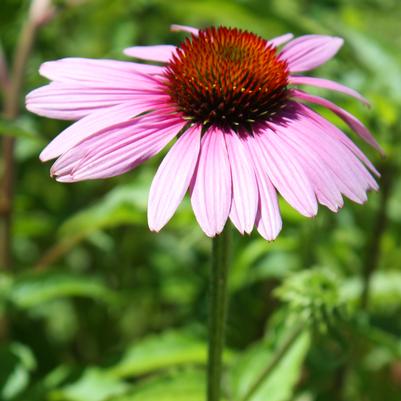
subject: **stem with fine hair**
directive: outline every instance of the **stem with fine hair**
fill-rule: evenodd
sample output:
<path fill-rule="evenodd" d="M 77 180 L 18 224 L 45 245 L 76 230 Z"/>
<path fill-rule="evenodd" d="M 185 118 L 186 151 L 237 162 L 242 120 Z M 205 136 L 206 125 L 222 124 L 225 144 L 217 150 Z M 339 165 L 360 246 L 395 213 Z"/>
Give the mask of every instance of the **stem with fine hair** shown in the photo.
<path fill-rule="evenodd" d="M 209 312 L 209 344 L 207 382 L 207 401 L 220 401 L 223 361 L 222 361 L 225 342 L 225 332 L 228 298 L 228 284 L 227 282 L 229 266 L 231 238 L 231 231 L 229 226 L 227 225 L 221 234 L 213 238 L 212 253 L 212 259 L 210 275 Z"/>

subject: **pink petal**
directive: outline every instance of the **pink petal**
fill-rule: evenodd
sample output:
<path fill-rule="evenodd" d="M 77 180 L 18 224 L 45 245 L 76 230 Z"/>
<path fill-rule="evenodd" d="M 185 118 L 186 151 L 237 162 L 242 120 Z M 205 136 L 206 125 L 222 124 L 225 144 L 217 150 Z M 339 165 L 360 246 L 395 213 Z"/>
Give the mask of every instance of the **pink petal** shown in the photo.
<path fill-rule="evenodd" d="M 133 57 L 141 59 L 167 63 L 171 60 L 172 56 L 176 50 L 176 47 L 171 45 L 157 45 L 153 46 L 136 46 L 124 49 L 124 54 Z"/>
<path fill-rule="evenodd" d="M 338 37 L 334 37 L 319 35 L 306 35 L 295 39 L 288 43 L 283 49 L 280 55 L 282 59 L 286 60 L 289 65 L 290 72 L 300 72 L 310 70 L 323 64 L 335 55 L 343 44 L 343 39 Z"/>
<path fill-rule="evenodd" d="M 338 140 L 342 143 L 366 165 L 370 171 L 372 171 L 376 176 L 380 177 L 380 174 L 374 166 L 362 151 L 337 127 L 307 106 L 299 103 L 299 106 L 302 110 L 304 114 L 311 118 L 324 129 L 325 134 L 330 135 L 334 139 Z"/>
<path fill-rule="evenodd" d="M 320 203 L 326 206 L 331 210 L 335 212 L 343 206 L 343 200 L 340 192 L 335 183 L 335 179 L 329 169 L 327 169 L 318 155 L 308 146 L 298 140 L 299 134 L 296 126 L 301 123 L 297 121 L 292 126 L 288 126 L 275 130 L 280 137 L 288 146 L 288 157 L 292 157 L 298 161 L 305 171 L 310 180 L 317 198 Z"/>
<path fill-rule="evenodd" d="M 149 128 L 144 125 L 139 124 L 103 132 L 82 142 L 61 156 L 53 166 L 51 171 L 58 181 L 72 182 L 91 179 L 106 178 L 122 174 L 133 169 L 143 162 L 161 151 L 168 143 L 184 126 L 185 122 L 178 121 L 170 122 L 166 124 L 154 124 L 154 128 Z"/>
<path fill-rule="evenodd" d="M 254 171 L 256 176 L 259 194 L 259 201 L 258 210 L 255 222 L 259 233 L 266 239 L 270 241 L 275 239 L 281 230 L 282 226 L 282 222 L 277 198 L 277 194 L 267 172 L 268 168 L 266 165 L 266 161 L 263 150 L 253 136 L 249 136 L 246 141 L 248 148 L 249 154 L 254 166 Z"/>
<path fill-rule="evenodd" d="M 353 97 L 357 99 L 366 105 L 369 105 L 369 101 L 356 91 L 343 85 L 333 81 L 320 78 L 301 76 L 289 76 L 289 83 L 293 85 L 308 85 L 327 89 L 339 92 Z"/>
<path fill-rule="evenodd" d="M 230 213 L 230 219 L 241 233 L 249 233 L 253 230 L 258 204 L 258 196 L 257 185 L 252 163 L 246 148 L 246 143 L 235 132 L 229 132 L 224 134 L 231 168 L 232 182 L 232 203 Z"/>
<path fill-rule="evenodd" d="M 40 154 L 40 160 L 46 161 L 57 157 L 84 140 L 99 132 L 113 129 L 128 125 L 133 122 L 134 117 L 146 110 L 147 105 L 142 105 L 126 102 L 126 103 L 111 107 L 104 110 L 102 109 L 97 110 L 71 125 L 63 131 L 50 142 Z"/>
<path fill-rule="evenodd" d="M 352 200 L 358 203 L 362 203 L 367 200 L 366 190 L 377 187 L 377 185 L 372 177 L 354 154 L 340 141 L 327 134 L 327 129 L 325 129 L 304 113 L 303 106 L 299 105 L 298 112 L 295 122 L 297 120 L 297 129 L 299 133 L 296 140 L 305 144 L 306 148 L 310 148 L 312 152 L 319 156 L 322 161 L 322 168 L 326 168 L 331 171 L 333 178 L 338 189 L 345 195 Z"/>
<path fill-rule="evenodd" d="M 51 169 L 51 175 L 59 175 L 71 174 L 78 169 L 82 170 L 84 168 L 91 167 L 95 159 L 101 162 L 108 157 L 111 152 L 117 151 L 139 141 L 141 139 L 150 135 L 156 131 L 168 129 L 172 127 L 180 127 L 185 123 L 177 117 L 160 114 L 155 112 L 141 116 L 126 125 L 122 125 L 117 128 L 101 131 L 84 140 L 61 155 L 54 164 Z"/>
<path fill-rule="evenodd" d="M 77 120 L 99 109 L 103 109 L 127 102 L 140 106 L 144 110 L 164 104 L 168 103 L 168 97 L 157 94 L 145 94 L 136 92 L 130 89 L 122 88 L 85 87 L 64 83 L 53 82 L 29 93 L 26 98 L 26 108 L 30 111 L 39 115 L 54 118 L 68 120 Z"/>
<path fill-rule="evenodd" d="M 92 83 L 110 85 L 115 88 L 121 87 L 124 88 L 135 88 L 140 80 L 150 80 L 145 77 L 163 73 L 163 68 L 158 66 L 154 66 L 125 61 L 105 60 L 78 58 L 66 58 L 61 60 L 46 62 L 42 64 L 39 71 L 42 76 L 55 81 L 79 83 L 85 85 L 89 85 Z"/>
<path fill-rule="evenodd" d="M 264 161 L 267 172 L 274 186 L 286 200 L 287 202 L 302 214 L 308 217 L 316 216 L 317 210 L 317 201 L 310 181 L 304 170 L 297 160 L 288 155 L 288 147 L 273 130 L 266 130 L 265 132 L 255 135 L 255 139 L 264 153 Z"/>
<path fill-rule="evenodd" d="M 199 32 L 199 29 L 194 28 L 190 26 L 180 25 L 174 24 L 170 26 L 171 31 L 176 32 L 187 32 L 197 36 Z"/>
<path fill-rule="evenodd" d="M 272 46 L 278 47 L 283 44 L 287 42 L 292 39 L 294 35 L 290 33 L 289 33 L 282 35 L 268 40 L 268 43 L 274 45 Z"/>
<path fill-rule="evenodd" d="M 184 196 L 187 190 L 194 172 L 198 159 L 200 147 L 200 141 L 201 127 L 195 126 L 188 129 L 177 141 L 169 151 L 160 165 L 154 178 L 150 189 L 148 205 L 148 220 L 149 228 L 153 231 L 158 231 L 170 220 Z"/>
<path fill-rule="evenodd" d="M 190 186 L 191 194 L 191 202 L 196 218 L 202 229 L 208 236 L 212 237 L 222 232 L 225 225 L 231 208 L 232 186 L 229 160 L 223 132 L 217 129 L 209 128 L 202 138 L 200 155 L 195 173 Z"/>
<path fill-rule="evenodd" d="M 384 153 L 380 146 L 368 130 L 357 118 L 338 106 L 331 102 L 323 98 L 313 95 L 307 93 L 299 90 L 293 89 L 291 91 L 291 95 L 296 98 L 323 106 L 327 108 L 339 116 L 343 120 L 363 139 L 373 147 L 383 154 Z"/>

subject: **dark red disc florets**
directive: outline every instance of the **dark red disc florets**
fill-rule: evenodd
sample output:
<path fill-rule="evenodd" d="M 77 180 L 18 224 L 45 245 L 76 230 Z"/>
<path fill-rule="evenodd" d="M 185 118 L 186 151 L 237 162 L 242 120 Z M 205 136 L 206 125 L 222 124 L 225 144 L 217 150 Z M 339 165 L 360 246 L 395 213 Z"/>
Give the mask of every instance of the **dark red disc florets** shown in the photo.
<path fill-rule="evenodd" d="M 228 128 L 235 129 L 252 127 L 253 123 L 269 120 L 285 104 L 288 80 L 288 67 L 285 61 L 279 59 L 276 48 L 261 37 L 249 32 L 230 28 L 220 27 L 201 30 L 198 36 L 193 35 L 185 40 L 177 50 L 168 64 L 166 70 L 166 79 L 167 90 L 172 102 L 183 115 L 188 119 L 207 126 L 215 125 L 221 128 Z"/>

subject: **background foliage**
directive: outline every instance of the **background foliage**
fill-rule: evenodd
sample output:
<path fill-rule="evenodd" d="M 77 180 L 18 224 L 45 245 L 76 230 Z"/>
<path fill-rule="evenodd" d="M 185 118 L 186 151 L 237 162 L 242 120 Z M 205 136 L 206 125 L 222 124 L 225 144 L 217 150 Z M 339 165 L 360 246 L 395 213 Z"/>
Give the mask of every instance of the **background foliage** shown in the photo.
<path fill-rule="evenodd" d="M 323 92 L 363 120 L 374 133 L 388 154 L 385 160 L 358 142 L 382 171 L 381 192 L 370 194 L 368 204 L 360 206 L 347 201 L 343 210 L 336 215 L 322 208 L 315 220 L 304 219 L 283 202 L 284 229 L 276 242 L 268 243 L 256 235 L 241 237 L 236 233 L 230 284 L 231 295 L 224 384 L 226 400 L 240 401 L 254 381 L 271 361 L 278 360 L 250 401 L 401 400 L 401 182 L 398 178 L 401 156 L 401 2 L 394 0 L 236 0 L 117 0 L 57 1 L 57 16 L 40 30 L 29 62 L 24 93 L 46 82 L 36 73 L 42 61 L 71 56 L 125 59 L 120 50 L 134 44 L 178 43 L 184 35 L 168 32 L 171 22 L 201 27 L 217 23 L 252 30 L 267 38 L 288 32 L 333 34 L 345 37 L 345 45 L 336 59 L 314 72 L 360 90 L 373 103 L 370 110 L 344 97 Z M 66 125 L 62 122 L 40 118 L 23 111 L 17 121 L 0 123 L 0 134 L 17 136 L 17 169 L 13 229 L 13 267 L 0 273 L 0 401 L 203 401 L 206 349 L 207 287 L 210 241 L 199 231 L 187 199 L 161 234 L 149 233 L 146 222 L 147 192 L 160 157 L 119 178 L 71 185 L 59 184 L 49 178 L 49 166 L 38 163 L 39 150 Z M 10 60 L 29 5 L 29 1 L 2 0 L 0 7 L 1 43 L 5 57 Z"/>

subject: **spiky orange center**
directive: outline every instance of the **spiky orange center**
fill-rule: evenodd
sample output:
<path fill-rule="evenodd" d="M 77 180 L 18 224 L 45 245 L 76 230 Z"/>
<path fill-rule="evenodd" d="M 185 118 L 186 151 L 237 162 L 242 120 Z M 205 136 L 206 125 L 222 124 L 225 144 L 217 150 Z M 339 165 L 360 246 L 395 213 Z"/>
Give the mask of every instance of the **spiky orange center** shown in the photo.
<path fill-rule="evenodd" d="M 167 90 L 172 102 L 185 118 L 207 126 L 215 125 L 221 128 L 230 128 L 236 130 L 240 128 L 251 128 L 253 123 L 268 120 L 285 104 L 288 80 L 288 67 L 285 61 L 279 59 L 276 48 L 261 37 L 249 32 L 230 28 L 220 27 L 201 30 L 198 36 L 193 35 L 182 43 L 168 64 L 166 70 L 166 79 Z"/>

